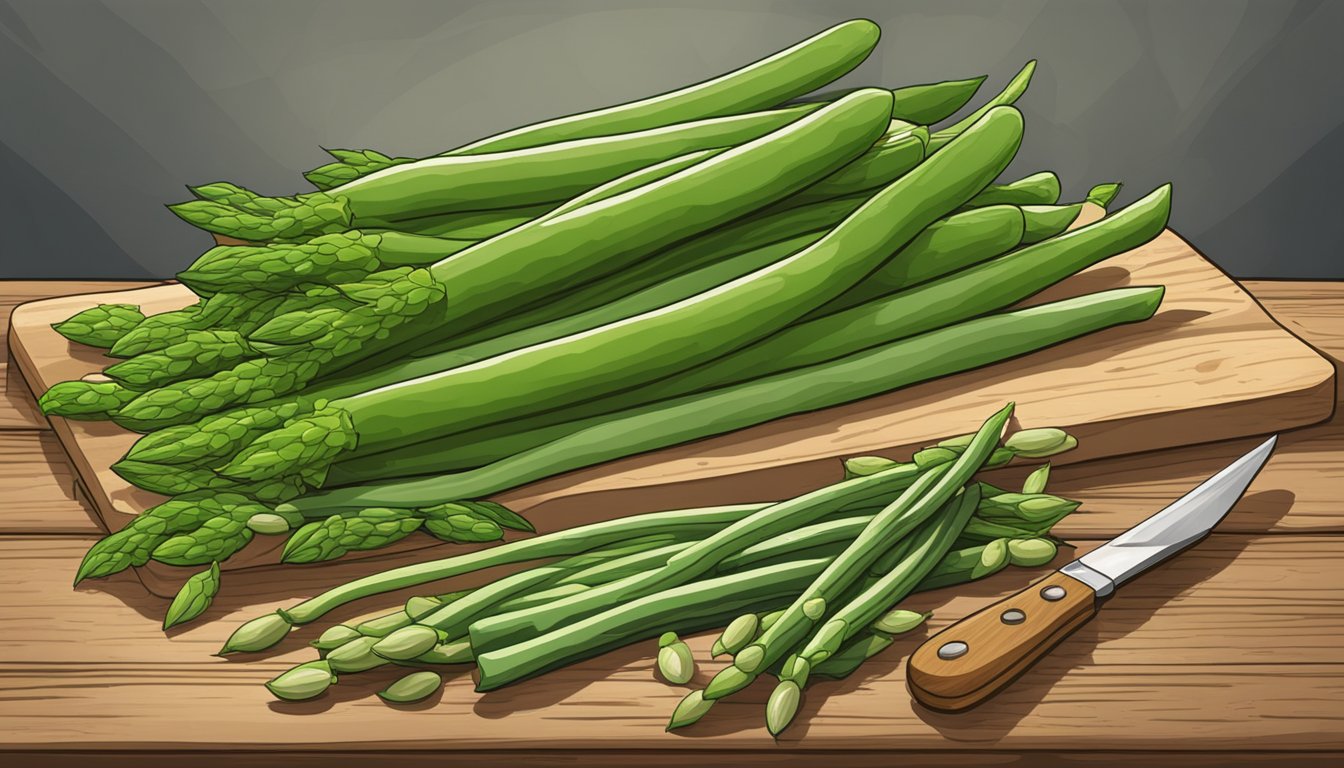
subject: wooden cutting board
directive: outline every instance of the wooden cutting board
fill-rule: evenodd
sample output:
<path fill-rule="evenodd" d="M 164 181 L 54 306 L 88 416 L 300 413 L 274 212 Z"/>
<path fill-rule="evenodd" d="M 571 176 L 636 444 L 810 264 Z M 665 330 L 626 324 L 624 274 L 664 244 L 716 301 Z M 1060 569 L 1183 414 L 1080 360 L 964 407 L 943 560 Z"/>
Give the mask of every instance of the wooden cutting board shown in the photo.
<path fill-rule="evenodd" d="M 1020 358 L 842 406 L 781 419 L 738 432 L 580 470 L 524 486 L 496 497 L 547 531 L 596 520 L 660 509 L 781 498 L 836 480 L 841 457 L 869 454 L 899 456 L 946 437 L 974 430 L 986 415 L 1008 401 L 1016 401 L 1016 427 L 1059 426 L 1078 436 L 1080 448 L 1053 460 L 1064 463 L 1285 430 L 1326 420 L 1334 406 L 1334 366 L 1278 324 L 1241 287 L 1170 230 L 1147 245 L 1099 264 L 1032 298 L 1030 304 L 1126 285 L 1166 285 L 1166 297 L 1157 315 L 1145 323 L 1114 328 Z M 99 371 L 108 361 L 97 350 L 65 341 L 49 325 L 103 301 L 138 304 L 148 314 L 181 308 L 195 299 L 183 286 L 173 284 L 129 291 L 54 298 L 20 305 L 12 314 L 9 343 L 15 365 L 35 394 L 55 383 Z M 132 445 L 136 436 L 109 423 L 52 419 L 52 425 L 99 517 L 113 531 L 164 497 L 134 489 L 107 468 Z M 276 563 L 284 537 L 261 537 L 223 566 L 232 569 Z M 153 591 L 173 594 L 181 571 L 153 564 L 142 578 Z M 429 537 L 414 536 L 400 545 L 404 550 L 433 544 Z"/>

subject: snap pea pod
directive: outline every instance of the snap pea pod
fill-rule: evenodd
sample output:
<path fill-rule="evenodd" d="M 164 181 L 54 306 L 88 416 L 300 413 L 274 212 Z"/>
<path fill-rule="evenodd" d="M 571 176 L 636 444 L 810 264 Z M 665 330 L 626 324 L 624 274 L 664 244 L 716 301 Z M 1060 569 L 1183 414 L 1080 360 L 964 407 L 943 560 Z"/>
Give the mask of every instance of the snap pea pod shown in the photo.
<path fill-rule="evenodd" d="M 377 478 L 381 468 L 393 464 L 408 475 L 442 471 L 443 466 L 482 467 L 479 477 L 490 474 L 488 463 L 519 454 L 595 426 L 623 408 L 640 408 L 677 396 L 811 366 L 948 325 L 985 311 L 1006 307 L 1094 263 L 1147 242 L 1162 231 L 1170 211 L 1170 188 L 1165 186 L 1109 217 L 1051 239 L 867 303 L 792 326 L 757 344 L 695 370 L 600 401 L 495 427 L 487 427 L 417 445 L 403 446 L 366 461 L 352 460 L 334 466 L 334 481 L 345 483 Z"/>
<path fill-rule="evenodd" d="M 651 259 L 607 278 L 586 283 L 550 305 L 549 311 L 510 317 L 474 332 L 456 335 L 426 349 L 408 350 L 412 355 L 420 356 L 536 327 L 538 323 L 570 317 L 634 294 L 643 288 L 715 262 L 807 232 L 820 232 L 834 225 L 858 208 L 875 190 L 898 179 L 921 161 L 926 134 L 921 127 L 888 137 L 850 163 L 798 193 L 741 220 L 681 242 L 654 255 Z M 586 329 L 569 326 L 564 335 Z M 646 305 L 649 309 L 673 302 L 661 299 L 662 304 Z M 546 339 L 533 336 L 532 344 Z"/>
<path fill-rule="evenodd" d="M 1161 301 L 1161 287 L 1119 289 L 972 320 L 869 349 L 832 361 L 702 393 L 646 405 L 586 423 L 565 436 L 475 470 L 439 476 L 329 489 L 309 494 L 281 505 L 280 509 L 319 514 L 324 510 L 375 505 L 416 506 L 446 499 L 479 498 L 544 477 L 637 453 L 728 432 L 788 415 L 824 408 L 1012 357 L 1121 323 L 1141 321 L 1151 316 Z"/>
<path fill-rule="evenodd" d="M 607 179 L 629 170 L 696 148 L 685 143 L 656 159 L 651 145 L 696 123 L 739 121 L 748 103 L 779 104 L 848 71 L 868 55 L 878 36 L 877 26 L 866 20 L 843 23 L 787 50 L 719 79 L 651 99 L 555 120 L 467 145 L 445 156 L 392 166 L 329 190 L 289 199 L 266 199 L 235 207 L 209 200 L 197 200 L 171 207 L 184 220 L 212 231 L 252 241 L 291 238 L 307 232 L 321 233 L 368 222 L 457 210 L 476 210 L 562 199 Z M 821 105 L 803 105 L 776 110 L 796 117 Z M 711 140 L 702 136 L 699 149 L 740 141 Z M 599 154 L 585 159 L 591 149 Z"/>
<path fill-rule="evenodd" d="M 1051 238 L 1067 230 L 1078 218 L 1083 209 L 1084 203 L 1074 203 L 1067 205 L 1024 205 L 1020 206 L 1024 221 L 1023 244 L 1032 244 Z"/>
<path fill-rule="evenodd" d="M 864 304 L 881 296 L 931 280 L 1006 253 L 1021 244 L 1025 230 L 1025 219 L 1020 209 L 1009 205 L 991 205 L 956 213 L 931 225 L 906 247 L 879 269 L 851 290 L 813 311 L 807 319 L 823 316 Z"/>

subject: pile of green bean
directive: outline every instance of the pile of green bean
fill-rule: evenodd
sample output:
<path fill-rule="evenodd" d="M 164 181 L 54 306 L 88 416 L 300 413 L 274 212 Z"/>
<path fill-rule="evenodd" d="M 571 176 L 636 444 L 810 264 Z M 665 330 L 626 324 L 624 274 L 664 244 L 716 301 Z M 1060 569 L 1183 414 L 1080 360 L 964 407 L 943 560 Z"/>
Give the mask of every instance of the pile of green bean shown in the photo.
<path fill-rule="evenodd" d="M 274 696 L 288 701 L 314 698 L 348 675 L 397 665 L 414 669 L 379 693 L 388 702 L 416 701 L 432 694 L 442 685 L 441 667 L 475 663 L 478 691 L 495 689 L 643 639 L 658 637 L 657 671 L 669 684 L 686 685 L 695 673 L 695 660 L 679 634 L 723 626 L 712 653 L 733 659 L 704 689 L 690 692 L 672 716 L 669 728 L 682 728 L 703 717 L 713 703 L 769 672 L 779 680 L 765 712 L 769 730 L 777 734 L 792 720 L 809 677 L 842 678 L 929 617 L 898 606 L 908 594 L 985 578 L 1008 565 L 1042 566 L 1057 554 L 1049 529 L 1079 504 L 1044 492 L 1049 464 L 1032 471 L 1020 492 L 1009 492 L 973 477 L 1021 458 L 1041 458 L 1072 448 L 1076 441 L 1058 429 L 1031 429 L 999 439 L 1012 410 L 1011 404 L 992 416 L 977 432 L 918 451 L 909 462 L 866 456 L 845 461 L 846 480 L 786 501 L 635 515 L 368 576 L 248 623 L 234 632 L 220 652 L 227 654 L 263 651 L 340 606 L 390 591 L 462 576 L 499 565 L 531 561 L 533 566 L 476 588 L 412 598 L 402 607 L 367 621 L 330 626 L 310 643 L 320 654 L 266 683 Z"/>
<path fill-rule="evenodd" d="M 1171 205 L 1167 185 L 1082 226 L 1084 207 L 1110 207 L 1119 185 L 1098 184 L 1083 199 L 1062 203 L 1060 180 L 1048 171 L 1001 183 L 1024 137 L 1024 118 L 1015 107 L 1036 67 L 1031 61 L 992 97 L 967 110 L 985 77 L 808 98 L 863 62 L 878 42 L 875 24 L 848 21 L 739 70 L 659 96 L 511 130 L 435 156 L 415 159 L 368 150 L 335 150 L 335 162 L 307 174 L 319 191 L 269 198 L 224 181 L 191 188 L 196 199 L 171 207 L 181 218 L 230 242 L 209 249 L 178 275 L 199 300 L 180 310 L 146 316 L 134 305 L 102 304 L 55 325 L 70 340 L 104 349 L 111 361 L 100 376 L 56 384 L 40 400 L 47 414 L 110 421 L 144 436 L 112 467 L 123 479 L 167 498 L 91 548 L 76 579 L 103 577 L 151 560 L 204 570 L 188 581 L 166 624 L 194 619 L 220 587 L 217 564 L 260 536 L 286 536 L 285 563 L 314 563 L 394 543 L 419 532 L 450 543 L 492 541 L 532 526 L 488 498 L 540 478 L 844 403 L 1001 361 L 1154 314 L 1162 298 L 1161 286 L 1103 291 L 1021 309 L 1014 305 L 1077 272 L 1148 241 L 1164 229 Z"/>

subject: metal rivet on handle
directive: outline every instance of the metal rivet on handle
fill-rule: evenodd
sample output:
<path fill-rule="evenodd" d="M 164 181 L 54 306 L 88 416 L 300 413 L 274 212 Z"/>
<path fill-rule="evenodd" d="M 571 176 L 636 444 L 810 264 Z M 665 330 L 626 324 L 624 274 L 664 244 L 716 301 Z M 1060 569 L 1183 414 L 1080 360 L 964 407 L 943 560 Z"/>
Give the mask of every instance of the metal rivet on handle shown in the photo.
<path fill-rule="evenodd" d="M 1063 587 L 1057 586 L 1049 586 L 1042 589 L 1040 594 L 1046 601 L 1057 601 L 1063 599 L 1067 593 Z"/>
<path fill-rule="evenodd" d="M 938 649 L 937 654 L 940 659 L 947 660 L 953 660 L 959 658 L 967 653 L 969 649 L 967 643 L 959 641 L 953 641 L 944 644 Z"/>
<path fill-rule="evenodd" d="M 1001 620 L 1004 624 L 1015 625 L 1024 622 L 1026 618 L 1026 614 L 1022 610 L 1016 609 L 1010 609 L 1003 612 L 1001 616 Z"/>

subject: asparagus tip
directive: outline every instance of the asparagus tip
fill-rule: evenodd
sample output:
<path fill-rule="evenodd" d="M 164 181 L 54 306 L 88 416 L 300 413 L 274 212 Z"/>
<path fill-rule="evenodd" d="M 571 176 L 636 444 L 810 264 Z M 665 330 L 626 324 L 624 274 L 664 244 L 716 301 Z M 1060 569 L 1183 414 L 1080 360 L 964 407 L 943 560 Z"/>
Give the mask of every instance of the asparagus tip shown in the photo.
<path fill-rule="evenodd" d="M 697 690 L 691 692 L 680 701 L 674 711 L 665 729 L 667 732 L 690 725 L 698 721 L 712 708 L 714 701 L 705 699 L 703 691 Z"/>
<path fill-rule="evenodd" d="M 279 643 L 292 629 L 290 622 L 277 611 L 247 622 L 233 632 L 221 648 L 218 655 L 240 652 L 255 652 L 267 649 Z"/>
<path fill-rule="evenodd" d="M 766 723 L 768 731 L 776 738 L 790 724 L 797 713 L 801 699 L 801 688 L 797 683 L 791 680 L 782 681 L 772 692 L 766 706 Z"/>

